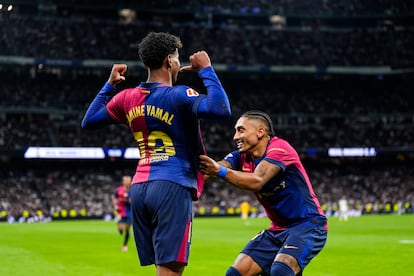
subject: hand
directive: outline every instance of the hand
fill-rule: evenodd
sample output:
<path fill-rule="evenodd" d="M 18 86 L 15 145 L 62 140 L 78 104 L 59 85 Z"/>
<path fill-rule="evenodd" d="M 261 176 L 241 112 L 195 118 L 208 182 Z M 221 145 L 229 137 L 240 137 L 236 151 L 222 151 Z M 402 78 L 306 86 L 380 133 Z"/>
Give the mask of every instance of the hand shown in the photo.
<path fill-rule="evenodd" d="M 201 155 L 199 156 L 200 164 L 200 171 L 204 174 L 208 176 L 216 177 L 220 169 L 220 164 L 216 162 L 216 161 L 205 155 Z"/>
<path fill-rule="evenodd" d="M 125 64 L 114 64 L 110 75 L 108 81 L 112 86 L 115 86 L 120 83 L 124 81 L 125 81 L 125 76 L 124 76 L 127 70 L 127 65 Z"/>
<path fill-rule="evenodd" d="M 207 67 L 211 66 L 211 62 L 209 57 L 207 53 L 204 51 L 199 51 L 189 56 L 190 65 L 186 66 L 183 66 L 180 70 L 180 72 L 187 71 L 192 71 L 197 72 L 206 67 Z"/>

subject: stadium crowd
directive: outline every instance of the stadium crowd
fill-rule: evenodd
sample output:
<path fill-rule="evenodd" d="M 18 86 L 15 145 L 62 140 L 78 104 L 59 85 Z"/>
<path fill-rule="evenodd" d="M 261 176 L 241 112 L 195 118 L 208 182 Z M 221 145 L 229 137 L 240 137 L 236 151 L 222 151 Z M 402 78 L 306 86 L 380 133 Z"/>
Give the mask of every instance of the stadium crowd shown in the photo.
<path fill-rule="evenodd" d="M 17 15 L 1 20 L 0 31 L 3 35 L 0 56 L 20 56 L 41 59 L 71 60 L 75 63 L 85 59 L 122 60 L 137 60 L 137 43 L 149 31 L 165 31 L 179 35 L 185 46 L 181 52 L 181 57 L 187 57 L 190 53 L 202 49 L 208 50 L 215 64 L 240 65 L 258 65 L 269 66 L 280 65 L 317 66 L 323 68 L 327 66 L 382 66 L 405 67 L 414 65 L 414 56 L 412 51 L 414 26 L 395 22 L 390 26 L 385 23 L 367 27 L 318 26 L 295 26 L 279 29 L 270 24 L 241 26 L 233 23 L 207 25 L 203 23 L 186 22 L 178 23 L 159 21 L 138 21 L 127 24 L 114 20 L 107 20 L 83 18 L 54 18 Z M 204 45 L 204 41 L 215 41 Z M 197 39 L 192 35 L 197 33 Z"/>
<path fill-rule="evenodd" d="M 77 218 L 87 217 L 102 218 L 113 215 L 113 207 L 111 201 L 111 196 L 117 186 L 121 175 L 129 170 L 122 169 L 86 168 L 72 168 L 45 170 L 47 169 L 30 169 L 26 171 L 10 171 L 0 177 L 0 220 L 4 220 L 11 216 L 18 220 L 22 217 L 26 219 L 37 216 L 50 217 L 54 219 Z M 339 199 L 344 196 L 348 199 L 351 210 L 360 214 L 393 214 L 414 213 L 414 172 L 409 165 L 368 167 L 364 165 L 359 166 L 342 164 L 338 165 L 312 167 L 308 171 L 315 190 L 328 215 L 336 215 Z M 242 201 L 247 199 L 254 208 L 253 215 L 259 216 L 262 210 L 251 194 L 236 188 L 220 180 L 210 180 L 206 183 L 204 192 L 200 200 L 194 203 L 194 215 L 237 215 L 239 206 Z"/>
<path fill-rule="evenodd" d="M 412 82 L 409 77 L 394 77 L 386 76 L 381 80 L 375 76 L 359 78 L 333 77 L 329 81 L 303 77 L 299 83 L 296 78 L 292 79 L 280 77 L 274 79 L 270 76 L 246 75 L 243 86 L 238 85 L 240 79 L 224 74 L 222 80 L 231 100 L 234 118 L 245 110 L 260 109 L 271 114 L 279 136 L 287 138 L 299 149 L 316 148 L 325 149 L 329 147 L 376 147 L 401 148 L 414 146 L 413 112 L 414 98 L 412 94 Z M 104 77 L 87 75 L 82 77 L 57 77 L 53 74 L 40 74 L 33 78 L 26 73 L 7 72 L 11 81 L 1 83 L 0 88 L 4 97 L 0 100 L 0 149 L 22 149 L 28 146 L 91 146 L 120 147 L 135 146 L 128 129 L 121 126 L 111 126 L 110 129 L 117 131 L 97 130 L 94 135 L 80 128 L 80 121 L 90 100 L 99 89 Z M 219 123 L 204 121 L 205 141 L 208 149 L 227 151 L 233 148 L 232 137 L 234 120 L 230 119 Z M 136 85 L 142 79 L 131 77 Z"/>
<path fill-rule="evenodd" d="M 21 12 L 0 15 L 0 162 L 0 221 L 11 216 L 20 221 L 35 217 L 71 218 L 112 216 L 111 195 L 122 175 L 134 173 L 129 162 L 121 168 L 108 166 L 107 162 L 66 166 L 58 161 L 48 168 L 21 166 L 20 161 L 8 165 L 9 154 L 22 153 L 27 146 L 66 146 L 133 147 L 134 143 L 128 129 L 120 126 L 94 131 L 93 136 L 80 128 L 80 121 L 90 101 L 103 84 L 110 69 L 99 67 L 87 68 L 81 66 L 83 60 L 137 61 L 137 42 L 149 31 L 165 31 L 179 35 L 185 45 L 180 54 L 183 63 L 192 51 L 206 49 L 214 64 L 225 65 L 228 70 L 217 70 L 231 100 L 233 118 L 222 122 L 203 121 L 206 148 L 218 158 L 234 148 L 232 141 L 234 118 L 249 109 L 260 109 L 272 115 L 277 135 L 290 141 L 301 153 L 314 149 L 325 151 L 330 147 L 373 147 L 384 150 L 396 151 L 414 148 L 414 103 L 412 74 L 372 74 L 375 68 L 409 69 L 414 65 L 413 36 L 414 26 L 406 16 L 413 13 L 414 7 L 408 0 L 352 1 L 312 1 L 290 0 L 256 1 L 163 1 L 163 5 L 156 1 L 117 1 L 112 5 L 137 7 L 149 13 L 167 8 L 171 11 L 154 19 L 140 18 L 128 23 L 96 14 L 83 15 L 67 8 L 81 2 L 72 0 L 65 6 L 57 2 L 61 14 L 46 13 L 28 14 Z M 331 160 L 327 163 L 315 160 L 306 160 L 310 177 L 320 200 L 329 215 L 335 215 L 339 198 L 345 195 L 353 210 L 362 213 L 414 213 L 414 174 L 411 162 L 404 162 L 404 156 L 398 156 L 388 162 Z M 252 205 L 258 206 L 250 195 L 219 180 L 209 180 L 200 201 L 194 203 L 195 214 L 234 214 L 242 200 L 248 198 Z M 264 13 L 292 15 L 302 19 L 289 21 L 282 26 L 261 20 L 248 20 L 244 15 L 259 15 Z M 318 69 L 316 74 L 276 74 L 268 72 L 270 66 L 298 66 L 305 71 L 309 67 Z M 331 75 L 324 72 L 328 66 L 338 66 L 343 69 L 357 66 L 368 74 Z M 146 74 L 140 66 L 130 69 L 126 86 L 139 84 Z M 191 75 L 181 74 L 178 81 L 198 88 Z M 257 68 L 246 72 L 236 72 L 237 65 Z M 26 58 L 36 58 L 29 65 L 17 64 Z M 333 16 L 350 19 L 342 22 L 327 20 Z M 95 5 L 99 0 L 84 0 L 81 5 Z M 182 12 L 200 14 L 198 18 L 182 16 Z M 53 62 L 70 66 L 48 66 Z M 324 15 L 309 19 L 308 15 Z M 257 207 L 257 216 L 262 211 Z"/>

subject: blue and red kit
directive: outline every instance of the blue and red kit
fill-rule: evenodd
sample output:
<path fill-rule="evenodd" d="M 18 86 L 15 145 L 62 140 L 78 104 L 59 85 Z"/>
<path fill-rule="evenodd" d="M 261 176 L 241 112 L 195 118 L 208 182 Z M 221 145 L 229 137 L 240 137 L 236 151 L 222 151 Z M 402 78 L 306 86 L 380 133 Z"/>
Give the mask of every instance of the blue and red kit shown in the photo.
<path fill-rule="evenodd" d="M 134 235 L 141 265 L 162 264 L 173 262 L 179 262 L 187 264 L 191 242 L 192 200 L 197 200 L 201 194 L 204 180 L 198 170 L 198 157 L 204 151 L 199 128 L 199 119 L 207 118 L 214 119 L 231 117 L 230 105 L 228 98 L 212 67 L 201 69 L 198 74 L 207 90 L 207 94 L 200 94 L 192 88 L 182 85 L 170 86 L 163 83 L 143 82 L 138 87 L 126 89 L 113 96 L 115 89 L 108 83 L 103 87 L 89 107 L 82 122 L 82 128 L 96 128 L 115 123 L 125 124 L 129 127 L 140 152 L 140 157 L 132 183 L 130 191 Z"/>
<path fill-rule="evenodd" d="M 117 200 L 117 204 L 116 209 L 117 209 L 117 213 L 121 218 L 130 217 L 131 215 L 130 201 L 129 200 L 128 192 L 125 188 L 125 187 L 121 185 L 116 188 L 114 192 L 114 196 Z"/>
<path fill-rule="evenodd" d="M 296 151 L 287 141 L 274 136 L 269 142 L 264 155 L 260 158 L 254 159 L 249 155 L 235 151 L 227 155 L 224 159 L 231 164 L 232 169 L 247 172 L 253 172 L 258 164 L 263 160 L 279 166 L 281 170 L 276 176 L 263 186 L 261 190 L 254 193 L 258 200 L 264 208 L 271 222 L 270 227 L 252 238 L 241 252 L 250 256 L 263 270 L 263 275 L 270 275 L 271 267 L 276 255 L 280 253 L 288 254 L 296 258 L 302 270 L 324 247 L 327 237 L 327 220 L 322 210 L 319 202 L 313 190 L 311 183 Z"/>
<path fill-rule="evenodd" d="M 263 186 L 261 190 L 255 194 L 258 200 L 263 206 L 268 216 L 272 222 L 270 230 L 282 230 L 291 225 L 315 217 L 325 217 L 319 202 L 314 192 L 308 176 L 301 162 L 297 153 L 291 145 L 286 141 L 278 137 L 274 137 L 270 140 L 263 158 L 253 159 L 246 154 L 235 151 L 226 156 L 225 160 L 230 163 L 233 169 L 246 172 L 253 172 L 260 161 L 265 160 L 278 166 L 281 168 L 281 172 Z"/>

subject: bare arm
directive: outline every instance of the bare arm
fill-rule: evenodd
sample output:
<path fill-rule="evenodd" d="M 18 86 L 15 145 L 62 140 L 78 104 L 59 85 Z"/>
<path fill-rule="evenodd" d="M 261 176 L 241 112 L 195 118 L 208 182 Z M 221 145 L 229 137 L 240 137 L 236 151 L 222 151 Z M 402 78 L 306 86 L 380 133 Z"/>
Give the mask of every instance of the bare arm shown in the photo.
<path fill-rule="evenodd" d="M 221 165 L 227 168 L 227 173 L 224 179 L 230 183 L 242 189 L 248 190 L 256 192 L 260 190 L 268 181 L 280 172 L 281 168 L 265 160 L 260 162 L 253 173 L 247 172 L 243 172 L 230 169 L 230 165 L 228 162 L 224 161 L 217 162 L 205 155 L 200 155 L 200 170 L 205 174 L 211 176 L 217 176 L 220 170 L 220 165 Z"/>

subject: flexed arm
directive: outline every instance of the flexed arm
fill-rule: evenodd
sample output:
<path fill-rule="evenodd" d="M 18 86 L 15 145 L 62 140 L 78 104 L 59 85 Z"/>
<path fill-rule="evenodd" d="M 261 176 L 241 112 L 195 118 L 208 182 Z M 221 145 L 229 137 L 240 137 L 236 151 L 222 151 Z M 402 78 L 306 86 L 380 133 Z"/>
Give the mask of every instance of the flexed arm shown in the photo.
<path fill-rule="evenodd" d="M 201 101 L 197 109 L 198 116 L 206 118 L 221 117 L 231 117 L 231 109 L 228 97 L 226 93 L 211 64 L 210 59 L 208 55 L 205 51 L 199 51 L 190 56 L 190 65 L 182 67 L 180 70 L 181 72 L 186 71 L 191 71 L 198 72 L 199 77 L 201 78 L 204 84 L 207 89 L 207 97 Z"/>
<path fill-rule="evenodd" d="M 103 87 L 95 97 L 85 114 L 81 124 L 82 128 L 89 129 L 94 129 L 102 127 L 114 122 L 109 115 L 106 108 L 106 105 L 113 95 L 115 90 L 115 86 L 125 80 L 125 74 L 127 70 L 127 64 L 114 64 L 112 68 L 111 73 L 107 81 Z"/>

